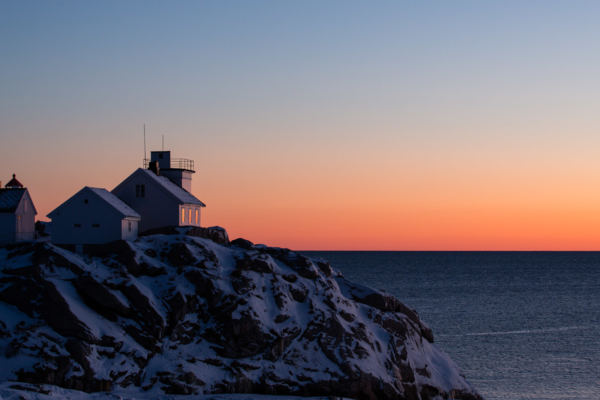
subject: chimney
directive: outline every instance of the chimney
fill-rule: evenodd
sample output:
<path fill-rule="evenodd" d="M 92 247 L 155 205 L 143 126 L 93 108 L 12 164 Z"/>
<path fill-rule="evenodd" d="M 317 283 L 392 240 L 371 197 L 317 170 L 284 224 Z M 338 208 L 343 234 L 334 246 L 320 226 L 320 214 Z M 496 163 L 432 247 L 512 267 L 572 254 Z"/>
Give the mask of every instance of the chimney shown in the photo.
<path fill-rule="evenodd" d="M 159 164 L 158 161 L 153 161 L 149 163 L 149 165 L 148 169 L 155 173 L 158 176 L 160 176 Z"/>

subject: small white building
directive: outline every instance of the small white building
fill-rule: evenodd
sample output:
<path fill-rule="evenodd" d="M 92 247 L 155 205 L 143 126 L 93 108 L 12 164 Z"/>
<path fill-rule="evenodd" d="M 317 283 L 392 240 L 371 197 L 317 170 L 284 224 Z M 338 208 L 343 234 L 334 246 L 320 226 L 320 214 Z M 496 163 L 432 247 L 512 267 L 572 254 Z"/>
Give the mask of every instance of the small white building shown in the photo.
<path fill-rule="evenodd" d="M 33 240 L 35 237 L 35 218 L 37 212 L 27 189 L 16 179 L 16 175 L 13 173 L 13 179 L 6 184 L 4 189 L 0 189 L 0 245 L 17 242 L 24 240 Z"/>
<path fill-rule="evenodd" d="M 169 151 L 151 152 L 150 169 L 138 169 L 114 189 L 112 193 L 129 204 L 141 216 L 140 225 L 140 233 L 152 229 L 171 226 L 201 226 L 201 208 L 206 207 L 201 201 L 191 194 L 191 176 L 193 172 L 193 161 L 184 159 L 171 159 Z"/>
<path fill-rule="evenodd" d="M 52 219 L 52 243 L 62 245 L 104 244 L 116 240 L 124 240 L 133 241 L 138 237 L 138 225 L 141 217 L 128 205 L 120 199 L 105 189 L 85 187 L 46 216 Z"/>

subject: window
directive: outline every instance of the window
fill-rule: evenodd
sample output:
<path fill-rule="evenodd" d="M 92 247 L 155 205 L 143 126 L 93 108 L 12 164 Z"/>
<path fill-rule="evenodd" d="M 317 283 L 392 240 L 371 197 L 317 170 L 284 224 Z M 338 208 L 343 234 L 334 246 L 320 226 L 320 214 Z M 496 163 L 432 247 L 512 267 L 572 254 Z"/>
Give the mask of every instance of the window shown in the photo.
<path fill-rule="evenodd" d="M 27 213 L 28 211 L 28 203 L 27 199 L 22 200 L 24 201 L 24 213 Z"/>
<path fill-rule="evenodd" d="M 182 208 L 181 222 L 184 223 L 185 223 L 185 208 Z"/>
<path fill-rule="evenodd" d="M 192 212 L 193 212 L 191 208 L 189 210 L 189 214 L 188 221 L 191 225 L 192 222 Z"/>
<path fill-rule="evenodd" d="M 76 223 L 75 225 L 74 223 L 74 227 L 77 228 L 81 228 L 81 224 Z"/>
<path fill-rule="evenodd" d="M 139 184 L 135 186 L 135 197 L 138 198 L 145 198 L 145 185 L 141 184 Z"/>
<path fill-rule="evenodd" d="M 89 200 L 88 199 L 84 199 L 84 204 L 88 204 L 89 202 Z"/>
<path fill-rule="evenodd" d="M 199 211 L 200 210 L 196 209 L 195 214 L 195 224 L 198 225 L 199 225 Z"/>
<path fill-rule="evenodd" d="M 21 215 L 17 215 L 17 219 L 21 220 L 19 219 L 21 219 Z"/>
<path fill-rule="evenodd" d="M 100 224 L 92 224 L 92 227 L 95 228 L 99 228 L 100 226 Z"/>
<path fill-rule="evenodd" d="M 132 229 L 132 224 L 130 220 L 128 223 L 128 229 L 131 233 Z"/>
<path fill-rule="evenodd" d="M 159 153 L 159 159 L 162 159 L 163 157 L 163 153 Z"/>

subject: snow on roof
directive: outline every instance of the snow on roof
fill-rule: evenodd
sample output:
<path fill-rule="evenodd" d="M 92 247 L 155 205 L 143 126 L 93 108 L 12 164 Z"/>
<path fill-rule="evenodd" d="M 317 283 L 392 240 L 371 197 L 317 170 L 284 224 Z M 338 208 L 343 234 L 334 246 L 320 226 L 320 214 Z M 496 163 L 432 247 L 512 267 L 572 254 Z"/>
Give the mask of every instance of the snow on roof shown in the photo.
<path fill-rule="evenodd" d="M 113 194 L 103 188 L 98 188 L 86 187 L 100 197 L 106 202 L 112 206 L 116 209 L 126 217 L 136 217 L 141 218 L 141 216 L 137 213 L 129 206 L 123 201 Z"/>
<path fill-rule="evenodd" d="M 202 207 L 206 207 L 204 203 L 203 203 L 190 193 L 172 181 L 168 178 L 164 176 L 158 176 L 150 170 L 140 168 L 140 170 L 144 172 L 177 198 L 184 204 L 194 204 L 199 205 Z"/>
<path fill-rule="evenodd" d="M 14 213 L 16 210 L 26 190 L 27 189 L 0 189 L 0 213 Z"/>

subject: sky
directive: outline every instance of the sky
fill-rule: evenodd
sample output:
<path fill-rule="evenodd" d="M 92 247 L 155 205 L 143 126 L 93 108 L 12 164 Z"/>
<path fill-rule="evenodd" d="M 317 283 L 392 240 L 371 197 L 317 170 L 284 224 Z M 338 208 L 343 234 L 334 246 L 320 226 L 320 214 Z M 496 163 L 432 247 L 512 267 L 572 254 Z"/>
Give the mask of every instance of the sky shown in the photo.
<path fill-rule="evenodd" d="M 451 1 L 250 1 L 4 1 L 0 1 L 0 181 L 6 183 L 14 173 L 28 188 L 41 219 L 84 186 L 112 189 L 143 163 L 143 127 L 145 123 L 147 151 L 161 149 L 162 135 L 173 157 L 194 159 L 193 193 L 206 204 L 201 225 L 226 227 L 231 238 L 242 237 L 255 242 L 301 250 L 600 250 L 600 11 L 600 3 L 592 1 Z"/>

